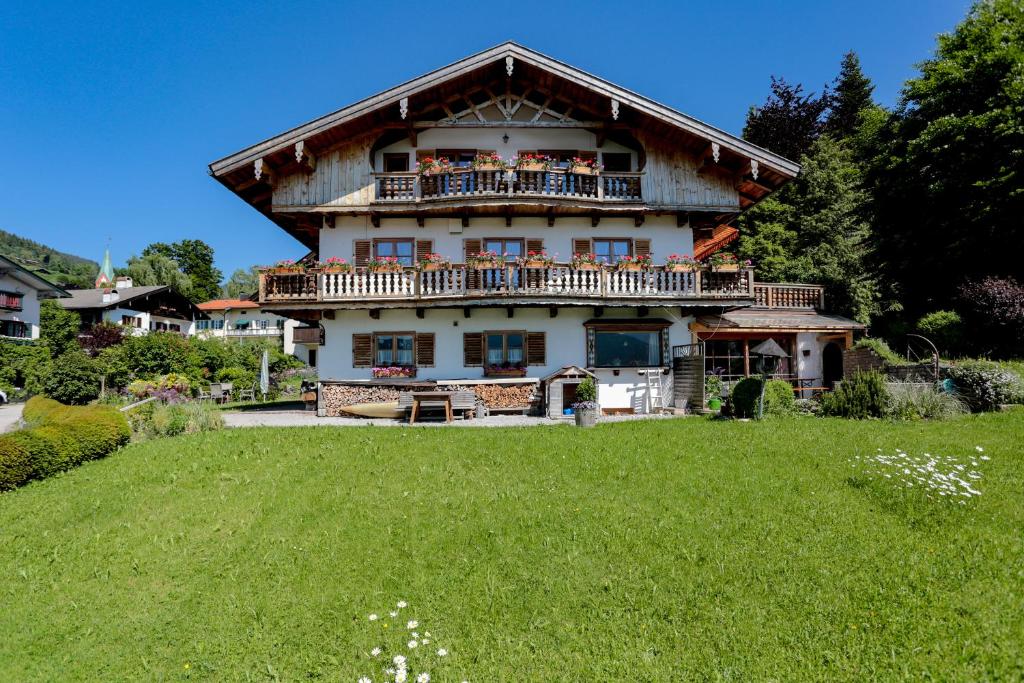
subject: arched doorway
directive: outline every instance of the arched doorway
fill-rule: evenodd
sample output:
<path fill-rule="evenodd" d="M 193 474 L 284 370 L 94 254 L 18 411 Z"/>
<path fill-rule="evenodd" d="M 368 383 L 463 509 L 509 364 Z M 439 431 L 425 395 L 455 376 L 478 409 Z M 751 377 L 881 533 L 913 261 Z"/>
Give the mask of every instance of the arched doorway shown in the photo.
<path fill-rule="evenodd" d="M 837 381 L 841 380 L 843 376 L 843 360 L 842 351 L 839 345 L 835 342 L 830 342 L 823 348 L 822 362 L 823 384 L 831 389 Z"/>

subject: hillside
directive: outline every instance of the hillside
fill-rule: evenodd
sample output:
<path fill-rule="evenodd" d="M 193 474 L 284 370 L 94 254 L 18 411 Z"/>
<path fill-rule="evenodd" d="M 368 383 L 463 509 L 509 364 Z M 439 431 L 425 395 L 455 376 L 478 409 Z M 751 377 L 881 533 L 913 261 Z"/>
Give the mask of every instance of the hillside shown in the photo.
<path fill-rule="evenodd" d="M 91 287 L 99 267 L 98 263 L 89 259 L 58 251 L 50 247 L 0 229 L 0 253 L 18 262 L 27 269 L 37 272 L 48 280 L 62 286 Z"/>

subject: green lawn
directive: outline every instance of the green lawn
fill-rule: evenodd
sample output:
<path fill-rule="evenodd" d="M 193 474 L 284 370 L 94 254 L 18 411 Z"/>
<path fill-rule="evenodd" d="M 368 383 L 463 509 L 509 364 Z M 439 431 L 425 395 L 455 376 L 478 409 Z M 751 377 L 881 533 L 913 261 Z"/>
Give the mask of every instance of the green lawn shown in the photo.
<path fill-rule="evenodd" d="M 365 654 L 384 638 L 388 607 L 403 598 L 411 603 L 399 619 L 416 618 L 450 654 L 432 666 L 433 681 L 893 680 L 1020 680 L 1024 671 L 1024 410 L 937 423 L 850 422 L 809 418 L 760 423 L 714 422 L 700 419 L 610 424 L 585 432 L 565 426 L 526 429 L 326 428 L 236 430 L 139 444 L 55 478 L 0 496 L 0 680 L 355 680 L 361 675 L 383 680 Z M 848 458 L 901 447 L 911 452 L 976 457 L 975 445 L 985 448 L 979 497 L 962 506 L 883 482 L 853 478 Z"/>

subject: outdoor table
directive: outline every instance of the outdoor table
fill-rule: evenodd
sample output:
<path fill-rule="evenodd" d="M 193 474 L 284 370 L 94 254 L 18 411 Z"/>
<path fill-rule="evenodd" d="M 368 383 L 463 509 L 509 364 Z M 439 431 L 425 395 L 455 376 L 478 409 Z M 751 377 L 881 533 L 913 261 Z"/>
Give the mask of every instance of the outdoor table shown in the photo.
<path fill-rule="evenodd" d="M 452 422 L 453 418 L 452 399 L 457 392 L 451 391 L 416 391 L 411 392 L 412 398 L 412 406 L 409 420 L 409 424 L 415 423 L 418 415 L 421 402 L 436 403 L 444 404 L 445 412 L 446 422 Z"/>

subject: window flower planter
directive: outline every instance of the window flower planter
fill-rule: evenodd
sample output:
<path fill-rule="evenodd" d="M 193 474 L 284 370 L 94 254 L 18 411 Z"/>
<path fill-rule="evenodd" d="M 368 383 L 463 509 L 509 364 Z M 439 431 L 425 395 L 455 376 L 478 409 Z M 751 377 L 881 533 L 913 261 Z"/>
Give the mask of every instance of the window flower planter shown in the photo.
<path fill-rule="evenodd" d="M 526 376 L 526 368 L 485 368 L 485 376 L 493 378 L 518 378 Z"/>
<path fill-rule="evenodd" d="M 549 164 L 544 162 L 522 162 L 517 166 L 517 170 L 524 171 L 544 171 L 549 170 Z"/>
<path fill-rule="evenodd" d="M 691 264 L 672 264 L 664 266 L 667 272 L 678 273 L 683 273 L 694 272 L 698 270 L 698 266 Z"/>
<path fill-rule="evenodd" d="M 570 173 L 581 175 L 586 175 L 591 176 L 599 174 L 599 170 L 595 167 L 585 166 L 573 166 L 568 169 Z"/>
<path fill-rule="evenodd" d="M 649 269 L 646 265 L 635 263 L 621 263 L 616 266 L 619 271 L 638 272 L 643 271 Z"/>
<path fill-rule="evenodd" d="M 475 170 L 482 171 L 504 171 L 505 169 L 503 164 L 489 162 L 485 163 L 480 163 L 475 166 Z"/>
<path fill-rule="evenodd" d="M 376 379 L 390 379 L 413 378 L 416 376 L 416 368 L 407 366 L 390 366 L 386 367 L 376 367 L 372 368 L 372 376 Z"/>
<path fill-rule="evenodd" d="M 740 269 L 740 265 L 737 263 L 722 263 L 724 264 L 712 265 L 712 272 L 738 272 Z"/>
<path fill-rule="evenodd" d="M 374 273 L 399 273 L 403 271 L 403 266 L 399 264 L 400 265 L 375 265 L 369 267 L 369 272 Z"/>

